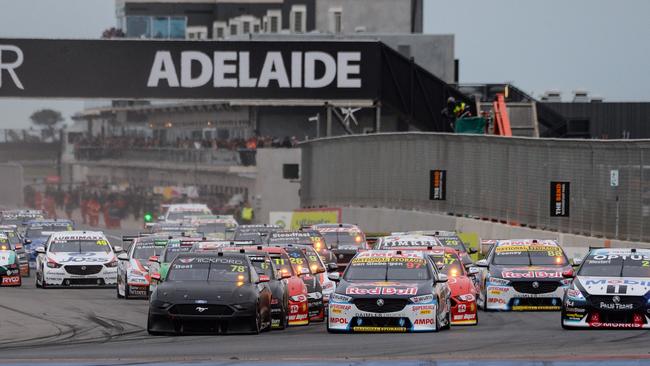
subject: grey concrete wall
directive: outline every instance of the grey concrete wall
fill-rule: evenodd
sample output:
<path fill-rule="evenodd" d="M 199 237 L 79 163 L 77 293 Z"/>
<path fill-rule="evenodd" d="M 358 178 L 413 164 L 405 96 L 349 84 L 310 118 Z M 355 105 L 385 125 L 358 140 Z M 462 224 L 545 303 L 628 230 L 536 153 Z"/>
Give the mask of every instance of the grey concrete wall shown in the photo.
<path fill-rule="evenodd" d="M 411 32 L 411 0 L 316 0 L 316 29 L 321 32 L 330 32 L 330 18 L 329 13 L 332 8 L 342 8 L 342 28 L 343 33 L 353 33 L 356 27 L 363 26 L 369 32 L 402 33 L 407 33 Z"/>
<path fill-rule="evenodd" d="M 650 248 L 650 243 L 645 243 L 617 240 L 609 240 L 600 238 L 568 234 L 509 225 L 474 219 L 427 212 L 381 208 L 343 207 L 342 212 L 342 221 L 357 224 L 368 232 L 384 232 L 418 230 L 453 230 L 463 232 L 475 232 L 482 239 L 555 239 L 563 246 L 569 257 L 581 256 L 585 254 L 589 246 L 598 246 Z"/>
<path fill-rule="evenodd" d="M 20 164 L 12 163 L 2 163 L 0 166 L 0 206 L 14 208 L 23 206 L 23 168 Z"/>
<path fill-rule="evenodd" d="M 283 178 L 283 164 L 301 164 L 301 149 L 258 149 L 257 154 L 257 170 L 258 170 L 253 197 L 254 208 L 257 221 L 265 223 L 268 219 L 270 211 L 291 211 L 300 208 L 300 199 L 299 194 L 300 188 L 300 184 L 299 180 L 288 180 Z"/>

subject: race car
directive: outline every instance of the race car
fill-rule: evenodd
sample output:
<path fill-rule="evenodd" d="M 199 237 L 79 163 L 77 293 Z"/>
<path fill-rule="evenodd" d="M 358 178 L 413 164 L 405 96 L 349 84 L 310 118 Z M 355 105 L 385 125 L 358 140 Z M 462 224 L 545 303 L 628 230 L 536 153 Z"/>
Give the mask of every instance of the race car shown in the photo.
<path fill-rule="evenodd" d="M 21 286 L 22 282 L 22 278 L 20 274 L 20 262 L 17 254 L 8 237 L 4 234 L 0 234 L 0 286 Z"/>
<path fill-rule="evenodd" d="M 169 239 L 165 248 L 160 256 L 153 258 L 149 258 L 150 290 L 149 288 L 150 294 L 154 292 L 159 283 L 165 279 L 170 265 L 177 256 L 182 253 L 190 252 L 196 242 L 197 241 L 192 241 L 177 239 Z"/>
<path fill-rule="evenodd" d="M 212 215 L 212 213 L 208 206 L 204 204 L 173 204 L 166 206 L 162 206 L 167 209 L 165 215 L 159 218 L 162 221 L 170 223 L 173 222 L 181 222 L 185 220 L 189 217 L 196 216 Z"/>
<path fill-rule="evenodd" d="M 591 249 L 579 268 L 577 275 L 568 289 L 563 299 L 561 316 L 563 329 L 584 328 L 643 329 L 650 329 L 650 249 L 601 248 Z"/>
<path fill-rule="evenodd" d="M 258 275 L 266 275 L 269 279 L 268 283 L 272 293 L 271 306 L 271 325 L 272 329 L 286 329 L 288 325 L 289 315 L 289 293 L 286 281 L 282 281 L 291 275 L 278 271 L 274 263 L 266 252 L 262 250 L 262 247 L 225 247 L 220 250 L 224 252 L 239 252 L 247 255 Z"/>
<path fill-rule="evenodd" d="M 222 333 L 241 332 L 258 333 L 271 328 L 271 304 L 272 294 L 268 284 L 269 278 L 264 275 L 258 275 L 246 254 L 218 252 L 220 253 L 182 253 L 173 261 L 165 279 L 151 295 L 148 316 L 147 330 L 149 334 Z"/>
<path fill-rule="evenodd" d="M 332 263 L 336 263 L 336 259 L 331 251 L 327 246 L 322 235 L 318 231 L 309 229 L 305 229 L 298 231 L 276 231 L 269 234 L 268 239 L 268 245 L 280 245 L 289 244 L 313 247 L 326 264 Z"/>
<path fill-rule="evenodd" d="M 486 259 L 478 261 L 476 265 L 482 268 L 478 282 L 479 286 L 478 304 L 485 310 L 512 310 L 516 311 L 537 310 L 560 310 L 563 296 L 571 281 L 567 276 L 573 276 L 573 269 L 564 252 L 557 242 L 552 240 L 518 239 L 516 240 L 500 240 L 496 242 Z"/>
<path fill-rule="evenodd" d="M 0 223 L 4 225 L 17 225 L 22 235 L 22 227 L 30 220 L 44 219 L 44 214 L 42 210 L 22 209 L 16 210 L 8 210 L 0 212 Z"/>
<path fill-rule="evenodd" d="M 135 238 L 127 252 L 123 252 L 118 255 L 117 278 L 117 298 L 148 298 L 151 280 L 149 270 L 152 260 L 156 260 L 163 252 L 169 240 L 168 237 L 150 236 Z"/>
<path fill-rule="evenodd" d="M 375 244 L 375 249 L 380 250 L 424 250 L 442 246 L 441 242 L 435 237 L 417 234 L 406 234 L 404 235 L 395 235 L 380 237 Z"/>
<path fill-rule="evenodd" d="M 360 250 L 368 250 L 369 248 L 366 241 L 365 234 L 360 230 L 358 226 L 350 224 L 316 224 L 311 227 L 322 235 L 326 246 L 330 249 L 338 264 L 338 268 L 341 273 L 345 270 L 350 261 L 356 254 Z"/>
<path fill-rule="evenodd" d="M 416 332 L 437 331 L 450 328 L 451 302 L 447 276 L 438 272 L 433 263 L 421 252 L 403 252 L 399 250 L 373 250 L 360 253 L 353 258 L 342 277 L 336 272 L 329 274 L 331 280 L 340 281 L 334 294 L 330 297 L 327 327 L 328 332 Z"/>
<path fill-rule="evenodd" d="M 28 253 L 30 254 L 29 259 L 32 268 L 35 268 L 35 263 L 37 254 L 34 250 L 38 247 L 44 246 L 51 234 L 55 232 L 68 231 L 74 230 L 74 222 L 70 220 L 48 220 L 40 219 L 38 220 L 31 220 L 26 223 L 25 234 L 26 243 L 28 243 Z"/>
<path fill-rule="evenodd" d="M 25 248 L 25 241 L 19 233 L 16 225 L 0 225 L 0 234 L 4 234 L 8 239 L 11 245 L 14 249 L 19 259 L 21 276 L 24 277 L 30 277 L 29 256 Z"/>
<path fill-rule="evenodd" d="M 53 233 L 48 240 L 46 248 L 42 246 L 35 249 L 38 254 L 36 261 L 36 286 L 41 288 L 52 287 L 87 286 L 103 286 L 112 287 L 116 285 L 118 261 L 115 252 L 122 252 L 122 247 L 112 247 L 104 234 L 97 231 L 66 231 Z"/>
<path fill-rule="evenodd" d="M 289 257 L 290 263 L 293 267 L 293 269 L 300 277 L 303 282 L 306 286 L 307 290 L 309 321 L 314 322 L 319 322 L 325 320 L 325 310 L 323 298 L 323 290 L 322 285 L 317 276 L 320 273 L 325 272 L 325 268 L 314 268 L 314 272 L 310 268 L 309 261 L 302 246 L 289 244 L 275 245 L 276 247 L 284 249 L 287 253 Z"/>
<path fill-rule="evenodd" d="M 477 267 L 470 267 L 470 272 L 468 273 L 465 268 L 459 254 L 455 249 L 447 247 L 439 248 L 437 247 L 425 252 L 439 268 L 440 272 L 446 274 L 448 278 L 448 282 L 451 292 L 451 325 L 478 325 L 478 307 L 476 301 L 478 292 L 471 277 L 475 276 L 479 271 Z"/>

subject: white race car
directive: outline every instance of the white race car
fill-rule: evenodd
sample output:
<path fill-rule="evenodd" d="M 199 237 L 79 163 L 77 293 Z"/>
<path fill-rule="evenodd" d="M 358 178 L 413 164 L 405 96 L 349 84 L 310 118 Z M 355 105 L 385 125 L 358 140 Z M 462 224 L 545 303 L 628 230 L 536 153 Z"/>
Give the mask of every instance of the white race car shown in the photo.
<path fill-rule="evenodd" d="M 123 252 L 118 255 L 117 294 L 117 298 L 148 298 L 151 279 L 149 269 L 152 263 L 155 262 L 165 249 L 169 240 L 168 237 L 158 236 L 147 236 L 143 237 L 134 238 L 133 243 L 127 252 Z"/>
<path fill-rule="evenodd" d="M 103 232 L 87 231 L 54 232 L 48 240 L 46 246 L 35 248 L 38 255 L 36 259 L 36 286 L 41 288 L 50 287 L 93 286 L 107 286 L 111 287 L 116 285 L 118 261 L 115 252 L 123 251 L 121 247 L 112 247 Z"/>

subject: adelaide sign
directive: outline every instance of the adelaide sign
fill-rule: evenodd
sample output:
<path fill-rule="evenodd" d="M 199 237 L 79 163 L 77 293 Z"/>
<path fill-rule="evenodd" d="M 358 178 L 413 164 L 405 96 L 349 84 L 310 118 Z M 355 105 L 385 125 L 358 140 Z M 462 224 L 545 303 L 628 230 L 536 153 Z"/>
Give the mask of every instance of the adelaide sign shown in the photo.
<path fill-rule="evenodd" d="M 0 39 L 0 97 L 117 98 L 218 99 L 377 99 L 380 88 L 379 42 L 294 41 L 290 42 L 256 41 L 181 41 Z"/>

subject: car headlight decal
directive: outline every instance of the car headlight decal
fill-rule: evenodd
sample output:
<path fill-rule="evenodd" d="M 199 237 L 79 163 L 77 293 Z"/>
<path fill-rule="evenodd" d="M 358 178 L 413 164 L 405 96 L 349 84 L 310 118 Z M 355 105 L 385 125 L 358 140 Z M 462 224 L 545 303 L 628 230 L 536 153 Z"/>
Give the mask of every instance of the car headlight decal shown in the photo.
<path fill-rule="evenodd" d="M 352 301 L 352 297 L 335 293 L 334 293 L 330 295 L 330 302 L 347 303 L 351 302 Z"/>

